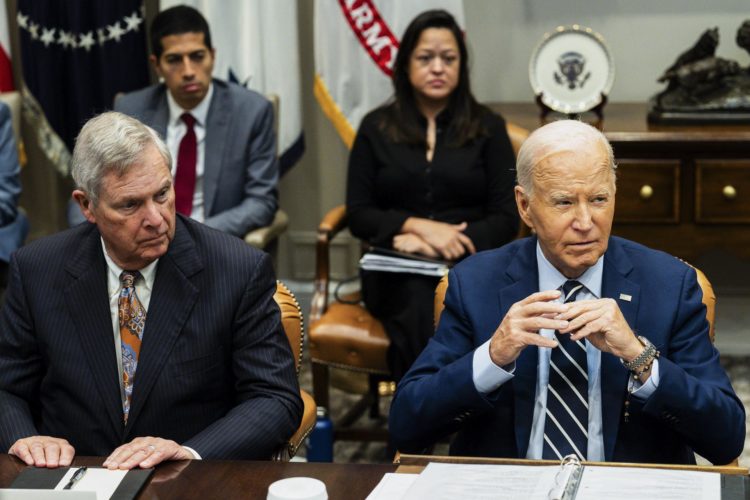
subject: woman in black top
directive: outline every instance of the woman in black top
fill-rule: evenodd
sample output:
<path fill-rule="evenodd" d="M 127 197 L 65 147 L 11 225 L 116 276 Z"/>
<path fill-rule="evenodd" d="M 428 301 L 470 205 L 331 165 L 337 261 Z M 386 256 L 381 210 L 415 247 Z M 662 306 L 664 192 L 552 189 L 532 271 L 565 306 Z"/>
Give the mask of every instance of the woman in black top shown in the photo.
<path fill-rule="evenodd" d="M 474 252 L 500 246 L 513 238 L 518 228 L 518 217 L 514 200 L 515 159 L 503 119 L 475 101 L 470 91 L 467 52 L 462 33 L 452 16 L 444 10 L 431 10 L 418 15 L 409 25 L 402 39 L 393 70 L 394 96 L 390 103 L 371 112 L 363 119 L 349 158 L 347 194 L 347 210 L 351 232 L 357 237 L 379 247 L 448 260 L 458 260 Z M 362 272 L 363 299 L 372 314 L 382 321 L 391 341 L 389 364 L 396 381 L 402 377 L 433 334 L 433 297 L 438 278 L 398 273 Z"/>

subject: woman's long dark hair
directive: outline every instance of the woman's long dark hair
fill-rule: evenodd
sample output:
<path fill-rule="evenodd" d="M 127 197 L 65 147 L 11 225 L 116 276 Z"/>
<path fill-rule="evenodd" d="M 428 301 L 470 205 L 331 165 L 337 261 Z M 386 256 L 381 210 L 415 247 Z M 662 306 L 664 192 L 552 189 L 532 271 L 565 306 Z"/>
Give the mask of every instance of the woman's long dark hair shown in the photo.
<path fill-rule="evenodd" d="M 462 31 L 451 14 L 444 10 L 435 9 L 421 13 L 409 24 L 402 38 L 394 66 L 392 79 L 394 90 L 392 102 L 386 106 L 381 127 L 391 140 L 396 142 L 421 145 L 427 144 L 424 129 L 420 124 L 420 114 L 409 76 L 409 69 L 411 57 L 423 31 L 430 28 L 444 28 L 451 31 L 459 48 L 460 59 L 458 84 L 450 96 L 447 109 L 451 117 L 449 128 L 452 146 L 461 146 L 485 133 L 481 125 L 480 119 L 483 109 L 476 101 L 471 92 L 468 65 L 469 56 Z"/>

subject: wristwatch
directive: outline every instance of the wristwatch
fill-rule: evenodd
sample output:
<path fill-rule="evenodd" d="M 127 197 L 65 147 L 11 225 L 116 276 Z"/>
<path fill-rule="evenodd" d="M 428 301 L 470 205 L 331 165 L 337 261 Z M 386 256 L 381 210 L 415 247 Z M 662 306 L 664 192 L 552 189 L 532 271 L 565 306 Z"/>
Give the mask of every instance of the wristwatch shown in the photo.
<path fill-rule="evenodd" d="M 646 338 L 642 336 L 637 336 L 637 338 L 645 348 L 636 358 L 629 362 L 627 362 L 621 359 L 622 364 L 630 371 L 637 374 L 641 374 L 650 366 L 654 359 L 659 357 L 659 352 L 653 344 Z"/>

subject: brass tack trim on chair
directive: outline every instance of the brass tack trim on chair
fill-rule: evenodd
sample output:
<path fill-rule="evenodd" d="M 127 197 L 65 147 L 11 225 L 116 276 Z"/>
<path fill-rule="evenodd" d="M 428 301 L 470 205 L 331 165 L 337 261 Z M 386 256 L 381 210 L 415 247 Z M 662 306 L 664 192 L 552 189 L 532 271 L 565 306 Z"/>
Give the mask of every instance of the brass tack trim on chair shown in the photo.
<path fill-rule="evenodd" d="M 276 280 L 277 288 L 280 286 L 292 299 L 292 303 L 296 308 L 299 316 L 300 324 L 300 335 L 298 357 L 301 361 L 297 366 L 296 371 L 297 377 L 300 374 L 302 363 L 305 333 L 305 329 L 304 316 L 302 312 L 301 307 L 294 293 L 284 283 L 279 280 Z"/>

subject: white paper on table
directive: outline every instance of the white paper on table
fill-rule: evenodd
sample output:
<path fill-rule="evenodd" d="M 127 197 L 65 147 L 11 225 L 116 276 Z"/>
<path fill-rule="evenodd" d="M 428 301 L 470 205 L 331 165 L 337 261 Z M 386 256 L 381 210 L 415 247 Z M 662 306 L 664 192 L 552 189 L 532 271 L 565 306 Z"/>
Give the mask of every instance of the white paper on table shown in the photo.
<path fill-rule="evenodd" d="M 417 479 L 419 474 L 386 473 L 378 484 L 368 496 L 366 500 L 401 500 L 405 498 L 405 494 Z"/>
<path fill-rule="evenodd" d="M 575 500 L 592 500 L 604 498 L 608 500 L 631 500 L 635 498 L 658 498 L 662 500 L 721 500 L 721 477 L 719 473 L 695 471 L 650 469 L 638 468 L 602 467 L 587 465 L 584 470 L 580 485 Z"/>
<path fill-rule="evenodd" d="M 126 470 L 111 470 L 99 467 L 88 467 L 84 476 L 74 486 L 74 491 L 92 491 L 96 492 L 97 500 L 109 500 L 128 471 Z M 57 490 L 62 490 L 78 468 L 72 466 L 66 473 L 54 489 Z"/>
<path fill-rule="evenodd" d="M 409 490 L 404 498 L 423 498 L 453 500 L 461 498 L 477 500 L 515 500 L 520 498 L 532 500 L 547 500 L 549 490 L 555 483 L 555 477 L 560 470 L 560 466 L 489 465 L 429 463 Z"/>

